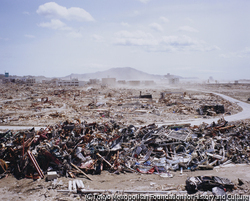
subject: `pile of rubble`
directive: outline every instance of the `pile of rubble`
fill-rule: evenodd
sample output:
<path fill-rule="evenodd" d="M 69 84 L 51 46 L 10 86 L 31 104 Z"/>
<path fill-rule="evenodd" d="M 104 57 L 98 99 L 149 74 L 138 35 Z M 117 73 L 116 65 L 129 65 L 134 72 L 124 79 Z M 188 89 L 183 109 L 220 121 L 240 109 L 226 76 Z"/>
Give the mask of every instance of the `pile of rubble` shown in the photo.
<path fill-rule="evenodd" d="M 86 87 L 58 87 L 32 86 L 4 85 L 0 87 L 0 124 L 5 125 L 23 125 L 32 126 L 30 125 L 44 126 L 50 124 L 55 124 L 60 121 L 65 121 L 65 117 L 72 119 L 77 118 L 87 120 L 88 122 L 99 121 L 108 121 L 112 119 L 128 124 L 138 125 L 155 123 L 166 123 L 166 121 L 184 120 L 198 118 L 210 118 L 217 116 L 234 114 L 242 110 L 236 103 L 232 103 L 216 95 L 210 93 L 206 93 L 186 91 L 182 89 L 171 89 L 171 91 L 166 91 L 165 87 L 147 88 L 143 89 L 135 88 L 131 89 L 123 88 L 112 88 L 97 86 L 94 88 L 90 86 Z"/>
<path fill-rule="evenodd" d="M 6 174 L 11 173 L 17 178 L 45 178 L 44 174 L 47 173 L 47 178 L 53 178 L 53 175 L 65 176 L 74 178 L 80 174 L 82 174 L 91 180 L 90 174 L 100 174 L 102 170 L 107 170 L 113 173 L 127 172 L 152 173 L 158 174 L 162 177 L 172 177 L 171 171 L 182 170 L 213 169 L 214 166 L 231 163 L 249 163 L 250 157 L 250 125 L 245 123 L 229 123 L 222 118 L 216 123 L 212 123 L 211 125 L 203 124 L 199 126 L 182 125 L 158 126 L 154 124 L 141 127 L 137 127 L 112 121 L 104 123 L 90 123 L 77 121 L 73 122 L 66 121 L 63 123 L 54 125 L 38 131 L 34 129 L 16 132 L 8 131 L 0 134 L 0 178 L 4 177 Z"/>

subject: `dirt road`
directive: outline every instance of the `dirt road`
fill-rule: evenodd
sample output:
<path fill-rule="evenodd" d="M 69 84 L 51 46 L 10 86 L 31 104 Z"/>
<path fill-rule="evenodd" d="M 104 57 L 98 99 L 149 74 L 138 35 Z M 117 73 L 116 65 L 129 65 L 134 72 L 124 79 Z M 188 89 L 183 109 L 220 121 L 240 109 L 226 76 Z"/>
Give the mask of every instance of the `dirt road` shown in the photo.
<path fill-rule="evenodd" d="M 201 92 L 208 93 L 212 93 L 216 95 L 220 96 L 224 99 L 229 101 L 233 103 L 237 103 L 242 109 L 242 111 L 236 114 L 229 116 L 224 116 L 224 119 L 227 121 L 236 121 L 240 120 L 249 119 L 250 117 L 250 104 L 240 101 L 228 96 L 219 93 L 203 91 Z M 172 121 L 168 121 L 163 125 L 178 124 L 184 124 L 189 123 L 192 125 L 199 125 L 203 123 L 211 124 L 212 122 L 216 122 L 222 117 L 218 117 L 214 118 L 208 119 L 201 118 L 197 119 L 179 120 Z"/>

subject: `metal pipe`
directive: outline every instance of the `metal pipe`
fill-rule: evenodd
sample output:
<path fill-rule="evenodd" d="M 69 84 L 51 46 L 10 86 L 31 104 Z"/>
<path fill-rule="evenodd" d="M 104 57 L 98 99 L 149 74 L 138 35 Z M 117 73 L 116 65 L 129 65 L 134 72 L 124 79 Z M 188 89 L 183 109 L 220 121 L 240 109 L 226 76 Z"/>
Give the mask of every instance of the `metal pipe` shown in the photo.
<path fill-rule="evenodd" d="M 27 152 L 29 157 L 30 158 L 38 173 L 41 178 L 44 178 L 44 175 L 42 171 L 35 158 L 32 153 L 28 150 Z"/>
<path fill-rule="evenodd" d="M 90 190 L 82 189 L 81 192 L 84 193 L 114 193 L 112 194 L 116 193 L 120 193 L 137 194 L 163 194 L 178 193 L 183 194 L 188 192 L 186 191 L 179 191 L 175 190 L 169 191 L 146 191 L 148 190 L 143 191 L 127 190 L 116 190 L 112 189 L 108 190 Z"/>

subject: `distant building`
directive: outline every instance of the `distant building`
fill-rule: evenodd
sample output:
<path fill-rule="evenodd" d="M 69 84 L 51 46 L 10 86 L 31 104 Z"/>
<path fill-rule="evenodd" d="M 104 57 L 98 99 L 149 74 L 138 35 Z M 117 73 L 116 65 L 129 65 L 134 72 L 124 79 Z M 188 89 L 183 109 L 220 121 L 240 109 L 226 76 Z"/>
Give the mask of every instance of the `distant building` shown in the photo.
<path fill-rule="evenodd" d="M 170 85 L 175 84 L 179 84 L 179 78 L 173 75 L 170 75 L 170 73 L 166 74 L 168 75 L 164 75 L 164 80 L 165 80 L 169 83 L 167 84 L 172 84 Z"/>
<path fill-rule="evenodd" d="M 179 84 L 179 78 L 170 78 L 169 80 L 169 84 Z"/>
<path fill-rule="evenodd" d="M 152 80 L 147 80 L 143 82 L 145 84 L 143 85 L 150 86 L 155 85 L 155 82 Z"/>
<path fill-rule="evenodd" d="M 30 77 L 17 78 L 13 77 L 4 77 L 3 82 L 5 84 L 10 83 L 21 84 L 25 84 L 29 86 L 31 86 L 36 83 L 36 80 L 34 78 Z"/>
<path fill-rule="evenodd" d="M 102 85 L 107 85 L 112 86 L 116 85 L 116 78 L 102 78 Z"/>
<path fill-rule="evenodd" d="M 7 84 L 7 83 L 11 82 L 10 78 L 8 77 L 4 77 L 4 79 L 2 81 L 3 84 Z"/>
<path fill-rule="evenodd" d="M 51 80 L 42 80 L 42 84 L 52 84 Z"/>
<path fill-rule="evenodd" d="M 44 84 L 51 85 L 49 84 L 56 86 L 57 86 L 57 82 L 58 80 L 59 79 L 55 78 L 51 80 L 42 80 L 42 84 Z"/>
<path fill-rule="evenodd" d="M 84 86 L 85 82 L 84 81 L 80 81 L 77 79 L 72 79 L 70 80 L 57 80 L 56 83 L 57 86 Z"/>
<path fill-rule="evenodd" d="M 9 73 L 7 72 L 5 72 L 2 82 L 4 84 L 11 82 L 10 81 Z"/>
<path fill-rule="evenodd" d="M 237 81 L 239 82 L 237 83 L 242 83 L 249 84 L 250 83 L 250 79 L 241 79 Z"/>
<path fill-rule="evenodd" d="M 208 82 L 213 82 L 214 80 L 214 79 L 211 75 L 208 80 L 210 81 Z"/>
<path fill-rule="evenodd" d="M 29 86 L 31 86 L 36 83 L 36 80 L 33 78 L 28 78 L 24 80 L 24 83 Z"/>
<path fill-rule="evenodd" d="M 134 81 L 128 81 L 128 84 L 131 86 L 140 86 L 140 81 L 136 81 L 138 80 Z"/>
<path fill-rule="evenodd" d="M 117 83 L 121 85 L 125 85 L 126 83 L 126 81 L 124 80 L 118 80 Z"/>
<path fill-rule="evenodd" d="M 89 79 L 89 84 L 97 84 L 101 81 L 99 79 Z"/>

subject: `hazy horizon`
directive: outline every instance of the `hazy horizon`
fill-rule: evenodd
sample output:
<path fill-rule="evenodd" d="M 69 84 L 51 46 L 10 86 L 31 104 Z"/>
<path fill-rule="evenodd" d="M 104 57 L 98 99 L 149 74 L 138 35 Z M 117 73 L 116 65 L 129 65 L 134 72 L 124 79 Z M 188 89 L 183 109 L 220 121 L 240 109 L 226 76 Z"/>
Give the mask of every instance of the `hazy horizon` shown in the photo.
<path fill-rule="evenodd" d="M 19 77 L 29 77 L 29 76 L 33 77 L 33 76 L 37 77 L 37 79 L 41 81 L 38 77 L 46 77 L 47 79 L 51 79 L 55 78 L 67 80 L 70 79 L 76 79 L 84 81 L 88 81 L 90 79 L 97 79 L 101 80 L 103 78 L 116 78 L 117 82 L 119 80 L 127 80 L 125 81 L 134 80 L 142 80 L 140 81 L 150 80 L 158 82 L 159 81 L 160 83 L 163 78 L 164 80 L 164 76 L 168 74 L 168 73 L 164 75 L 158 74 L 152 74 L 144 72 L 134 68 L 128 67 L 119 67 L 117 68 L 111 68 L 103 71 L 99 71 L 87 73 L 72 73 L 68 75 L 64 76 L 54 76 L 50 77 L 42 75 L 22 75 L 24 76 L 8 74 L 10 75 L 8 76 Z M 188 82 L 201 83 L 207 82 L 214 83 L 220 82 L 224 83 L 233 82 L 236 80 L 234 79 L 224 79 L 218 80 L 214 79 L 211 75 L 207 80 L 207 78 L 205 79 L 197 77 L 186 77 L 178 75 L 171 74 L 169 73 L 172 77 L 173 76 L 180 78 L 180 81 L 184 82 Z M 131 76 L 131 74 L 133 78 L 124 78 L 130 76 Z M 120 72 L 118 74 L 117 72 L 118 68 Z M 1 73 L 0 73 L 0 74 L 5 75 Z"/>
<path fill-rule="evenodd" d="M 95 0 L 90 1 L 84 0 L 80 1 L 74 0 L 38 1 L 28 0 L 17 1 L 11 0 L 1 0 L 0 5 L 1 26 L 0 39 L 0 59 L 1 73 L 8 72 L 12 75 L 27 75 L 53 77 L 63 77 L 73 73 L 78 74 L 93 73 L 119 67 L 130 67 L 150 74 L 163 75 L 168 73 L 184 77 L 198 77 L 202 79 L 207 79 L 211 76 L 216 80 L 226 80 L 249 79 L 250 40 L 249 27 L 250 11 L 250 2 L 245 0 L 197 1 L 179 0 L 175 1 L 163 0 L 105 0 L 101 1 Z"/>

